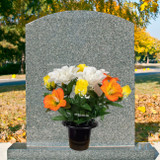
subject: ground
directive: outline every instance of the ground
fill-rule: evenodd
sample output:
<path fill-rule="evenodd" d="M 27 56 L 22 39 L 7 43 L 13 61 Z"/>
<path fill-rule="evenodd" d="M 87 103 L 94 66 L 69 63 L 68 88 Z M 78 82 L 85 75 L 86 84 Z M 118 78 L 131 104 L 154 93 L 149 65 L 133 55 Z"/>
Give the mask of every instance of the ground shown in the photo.
<path fill-rule="evenodd" d="M 24 74 L 16 74 L 16 79 L 25 79 L 26 77 L 26 75 Z M 0 79 L 12 79 L 12 75 L 0 75 Z"/>
<path fill-rule="evenodd" d="M 136 136 L 136 141 L 151 141 L 149 142 L 156 141 L 160 141 L 160 74 L 157 74 L 155 75 L 137 76 L 135 79 L 135 116 Z"/>

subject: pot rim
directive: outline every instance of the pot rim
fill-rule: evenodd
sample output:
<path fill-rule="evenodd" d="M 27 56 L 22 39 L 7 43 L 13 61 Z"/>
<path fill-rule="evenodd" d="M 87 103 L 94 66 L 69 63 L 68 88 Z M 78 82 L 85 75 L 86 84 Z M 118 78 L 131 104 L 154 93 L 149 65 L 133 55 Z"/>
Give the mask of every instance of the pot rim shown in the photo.
<path fill-rule="evenodd" d="M 70 128 L 83 129 L 91 129 L 97 127 L 98 123 L 98 122 L 93 119 L 89 122 L 88 126 L 85 126 L 85 123 L 84 126 L 82 124 L 80 125 L 75 124 L 74 122 L 66 121 L 62 121 L 62 124 L 67 127 Z"/>

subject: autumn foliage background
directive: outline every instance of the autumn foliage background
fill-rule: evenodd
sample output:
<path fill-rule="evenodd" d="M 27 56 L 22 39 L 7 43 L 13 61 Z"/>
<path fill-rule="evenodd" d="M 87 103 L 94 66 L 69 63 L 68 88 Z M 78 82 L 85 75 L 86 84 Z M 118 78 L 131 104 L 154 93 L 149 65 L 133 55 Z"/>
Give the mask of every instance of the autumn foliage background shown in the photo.
<path fill-rule="evenodd" d="M 150 58 L 159 59 L 160 55 L 160 40 L 150 36 L 150 34 L 146 32 L 146 28 L 151 19 L 156 17 L 159 12 L 159 0 L 143 0 L 131 2 L 120 0 L 80 0 L 31 0 L 6 0 L 4 1 L 0 1 L 0 75 L 16 73 L 25 73 L 25 24 L 44 16 L 58 12 L 76 10 L 83 10 L 96 11 L 114 15 L 125 19 L 135 24 L 135 61 L 143 61 L 145 58 L 148 63 Z M 136 132 L 136 141 L 159 141 L 160 133 L 159 129 L 160 127 L 160 90 L 159 92 L 160 85 L 159 80 L 160 76 L 159 74 L 154 77 L 148 77 L 144 76 L 136 78 L 135 112 Z M 26 122 L 25 99 L 25 86 L 12 86 L 8 87 L 0 87 L 0 142 L 26 142 Z M 11 64 L 11 67 L 7 64 Z"/>
<path fill-rule="evenodd" d="M 25 73 L 25 24 L 26 24 L 44 16 L 55 13 L 64 11 L 81 10 L 85 10 L 101 12 L 114 15 L 125 19 L 135 24 L 135 53 L 137 61 L 143 60 L 147 57 L 149 63 L 149 58 L 155 58 L 159 55 L 160 49 L 160 41 L 155 38 L 150 36 L 146 31 L 146 27 L 149 23 L 151 19 L 156 18 L 159 12 L 159 0 L 141 0 L 137 1 L 111 0 L 11 0 L 4 0 L 0 2 L 0 75 L 6 74 L 21 73 Z M 8 63 L 12 63 L 13 65 L 7 68 Z M 15 69 L 13 69 L 15 65 Z"/>

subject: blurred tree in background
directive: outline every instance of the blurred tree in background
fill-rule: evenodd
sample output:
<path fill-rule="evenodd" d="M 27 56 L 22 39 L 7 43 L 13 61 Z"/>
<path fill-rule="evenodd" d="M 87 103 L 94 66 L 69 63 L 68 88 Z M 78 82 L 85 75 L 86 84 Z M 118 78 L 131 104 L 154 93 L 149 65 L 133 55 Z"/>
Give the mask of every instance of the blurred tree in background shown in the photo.
<path fill-rule="evenodd" d="M 153 59 L 157 57 L 157 55 L 160 51 L 160 41 L 157 39 L 149 35 L 151 34 L 147 33 L 145 28 L 143 28 L 135 27 L 135 44 L 134 49 L 136 53 L 136 56 L 140 58 L 139 61 L 143 61 L 144 56 L 146 58 L 146 62 L 149 63 L 149 58 L 152 58 Z"/>
<path fill-rule="evenodd" d="M 142 27 L 146 27 L 146 26 L 152 18 L 156 18 L 159 9 L 158 0 L 141 0 L 138 2 L 133 2 L 121 0 L 2 0 L 0 3 L 0 65 L 1 65 L 7 62 L 20 63 L 21 67 L 20 72 L 24 74 L 25 52 L 25 24 L 30 22 L 41 17 L 51 14 L 64 11 L 79 10 L 85 10 L 102 12 L 113 15 L 118 16 L 134 23 L 135 25 L 135 52 L 139 54 L 144 55 L 148 54 L 148 52 L 152 54 L 158 51 L 157 49 L 159 45 L 159 41 L 149 36 L 146 32 Z M 144 47 L 150 45 L 146 50 Z M 143 37 L 144 36 L 146 41 L 145 43 Z"/>

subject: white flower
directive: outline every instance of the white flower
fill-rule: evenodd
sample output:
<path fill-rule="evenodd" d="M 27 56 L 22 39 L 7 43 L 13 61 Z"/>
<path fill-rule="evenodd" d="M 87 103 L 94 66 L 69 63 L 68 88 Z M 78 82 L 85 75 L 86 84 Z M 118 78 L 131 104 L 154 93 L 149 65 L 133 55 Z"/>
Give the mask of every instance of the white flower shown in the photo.
<path fill-rule="evenodd" d="M 103 74 L 106 73 L 108 74 L 108 72 L 107 72 L 103 69 L 98 70 L 94 67 L 88 67 L 90 66 L 86 67 L 85 67 L 83 71 L 84 72 L 78 72 L 77 75 L 78 79 L 83 79 L 88 81 L 90 87 L 94 88 L 94 86 L 102 83 L 102 80 L 107 76 Z"/>
<path fill-rule="evenodd" d="M 51 82 L 54 81 L 56 83 L 61 85 L 62 83 L 67 84 L 72 80 L 75 78 L 76 78 L 76 74 L 78 70 L 78 68 L 74 66 L 69 66 L 71 67 L 65 66 L 64 66 L 60 69 L 54 69 L 53 72 L 48 73 L 48 74 L 50 77 L 49 81 Z"/>

